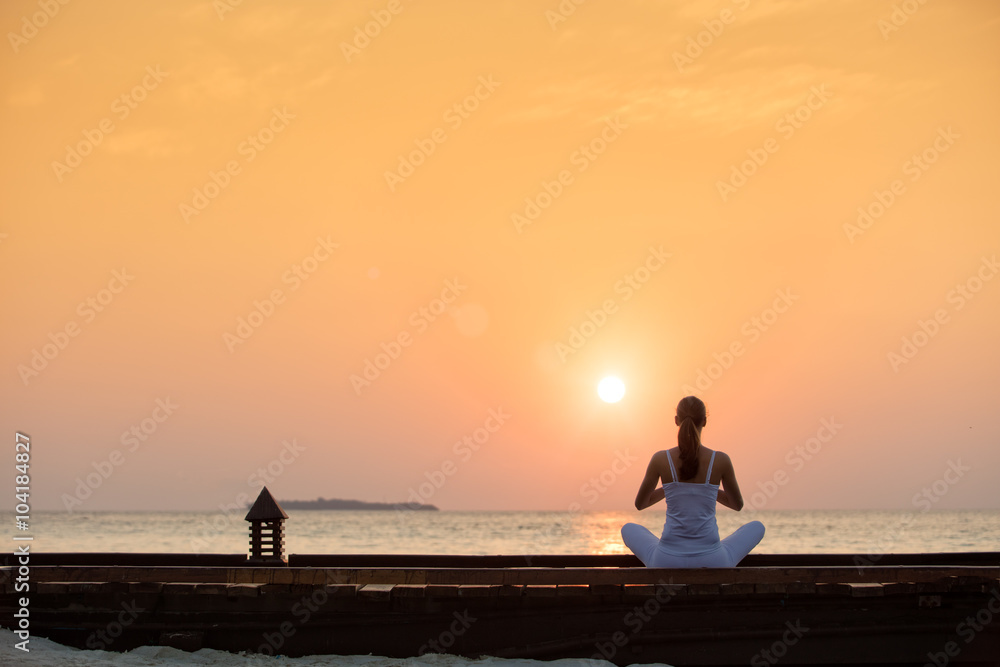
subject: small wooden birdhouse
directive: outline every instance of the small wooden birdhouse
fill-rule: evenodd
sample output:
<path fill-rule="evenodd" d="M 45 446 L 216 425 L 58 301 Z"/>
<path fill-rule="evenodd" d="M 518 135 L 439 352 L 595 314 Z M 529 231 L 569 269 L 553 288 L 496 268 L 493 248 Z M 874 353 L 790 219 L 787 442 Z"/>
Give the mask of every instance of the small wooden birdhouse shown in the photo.
<path fill-rule="evenodd" d="M 250 554 L 249 561 L 267 564 L 286 564 L 283 555 L 283 521 L 289 517 L 271 495 L 265 486 L 244 519 L 250 522 Z"/>

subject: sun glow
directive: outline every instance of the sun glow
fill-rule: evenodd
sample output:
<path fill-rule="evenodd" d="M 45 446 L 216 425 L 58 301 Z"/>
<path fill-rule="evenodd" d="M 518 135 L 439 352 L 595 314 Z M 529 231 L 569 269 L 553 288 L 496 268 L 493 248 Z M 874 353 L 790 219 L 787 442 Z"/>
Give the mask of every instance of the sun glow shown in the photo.
<path fill-rule="evenodd" d="M 625 393 L 625 385 L 623 381 L 617 377 L 613 376 L 609 376 L 602 379 L 599 384 L 597 390 L 600 397 L 603 401 L 610 403 L 615 403 L 621 400 Z"/>

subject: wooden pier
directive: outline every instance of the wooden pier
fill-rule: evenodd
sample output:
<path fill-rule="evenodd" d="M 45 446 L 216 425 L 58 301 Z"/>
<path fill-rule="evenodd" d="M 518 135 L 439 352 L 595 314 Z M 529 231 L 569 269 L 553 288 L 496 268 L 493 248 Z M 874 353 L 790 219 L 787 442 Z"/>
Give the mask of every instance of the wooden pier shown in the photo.
<path fill-rule="evenodd" d="M 632 556 L 512 556 L 290 555 L 285 563 L 261 566 L 244 555 L 71 553 L 31 555 L 29 592 L 32 634 L 82 648 L 126 649 L 155 643 L 193 650 L 204 647 L 295 656 L 314 654 L 374 654 L 398 658 L 439 651 L 472 657 L 599 658 L 618 664 L 661 662 L 673 665 L 935 664 L 1000 665 L 1000 553 L 884 555 L 875 563 L 854 555 L 749 555 L 738 567 L 719 569 L 646 569 Z M 0 557 L 0 624 L 10 628 L 19 593 L 15 594 L 16 558 Z"/>

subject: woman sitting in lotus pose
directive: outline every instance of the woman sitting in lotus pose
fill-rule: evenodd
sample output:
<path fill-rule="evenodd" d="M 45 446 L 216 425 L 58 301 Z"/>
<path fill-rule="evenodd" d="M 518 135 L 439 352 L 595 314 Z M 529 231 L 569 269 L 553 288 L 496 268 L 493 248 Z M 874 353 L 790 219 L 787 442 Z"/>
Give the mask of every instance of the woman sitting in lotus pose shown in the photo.
<path fill-rule="evenodd" d="M 720 540 L 715 511 L 717 502 L 739 512 L 744 505 L 730 457 L 723 452 L 709 449 L 701 443 L 701 432 L 707 421 L 705 404 L 695 396 L 687 396 L 678 403 L 675 423 L 679 426 L 677 447 L 655 453 L 649 463 L 635 500 L 636 509 L 643 510 L 665 498 L 666 502 L 666 521 L 661 538 L 656 538 L 646 527 L 628 522 L 621 530 L 623 541 L 636 556 L 648 567 L 688 568 L 695 567 L 734 567 L 762 540 L 765 530 L 761 521 L 750 521 L 725 539 Z"/>

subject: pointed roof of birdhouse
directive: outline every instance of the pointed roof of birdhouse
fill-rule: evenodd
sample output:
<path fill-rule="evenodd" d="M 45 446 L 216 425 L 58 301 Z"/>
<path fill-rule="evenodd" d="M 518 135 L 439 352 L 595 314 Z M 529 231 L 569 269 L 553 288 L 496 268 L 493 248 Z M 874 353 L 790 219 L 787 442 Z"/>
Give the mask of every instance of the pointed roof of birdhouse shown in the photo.
<path fill-rule="evenodd" d="M 245 518 L 246 521 L 266 521 L 278 519 L 287 519 L 288 515 L 285 512 L 270 494 L 266 487 L 264 487 L 249 511 Z"/>

